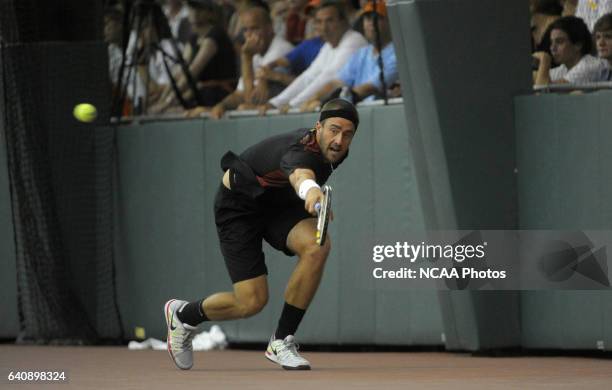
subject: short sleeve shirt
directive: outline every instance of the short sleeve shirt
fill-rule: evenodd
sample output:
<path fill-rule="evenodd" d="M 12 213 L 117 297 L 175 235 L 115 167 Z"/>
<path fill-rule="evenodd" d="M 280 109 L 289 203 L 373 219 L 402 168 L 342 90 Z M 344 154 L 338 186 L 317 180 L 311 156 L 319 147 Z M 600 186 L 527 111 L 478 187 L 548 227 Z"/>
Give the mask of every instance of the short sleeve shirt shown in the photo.
<path fill-rule="evenodd" d="M 609 63 L 603 59 L 597 58 L 587 54 L 573 67 L 569 71 L 564 64 L 550 70 L 550 77 L 552 81 L 555 81 L 563 79 L 573 84 L 590 83 L 602 81 L 605 81 L 608 75 L 609 69 Z"/>
<path fill-rule="evenodd" d="M 246 188 L 254 185 L 262 188 L 264 198 L 268 195 L 278 198 L 279 193 L 293 200 L 297 197 L 289 181 L 289 177 L 294 170 L 300 168 L 310 169 L 314 172 L 317 183 L 322 186 L 328 179 L 332 173 L 344 160 L 348 154 L 341 160 L 333 164 L 327 161 L 322 154 L 317 141 L 315 132 L 311 129 L 303 128 L 270 137 L 248 148 L 239 156 L 240 164 L 244 164 L 252 170 L 255 183 L 245 183 Z"/>
<path fill-rule="evenodd" d="M 365 84 L 371 84 L 382 91 L 382 84 L 380 80 L 380 67 L 378 61 L 379 56 L 374 54 L 374 49 L 373 45 L 369 45 L 356 51 L 345 65 L 338 73 L 338 79 L 348 86 L 353 87 Z M 385 81 L 387 88 L 398 80 L 398 74 L 396 57 L 393 44 L 389 43 L 382 51 L 382 55 Z M 374 94 L 363 100 L 365 101 L 374 100 Z"/>

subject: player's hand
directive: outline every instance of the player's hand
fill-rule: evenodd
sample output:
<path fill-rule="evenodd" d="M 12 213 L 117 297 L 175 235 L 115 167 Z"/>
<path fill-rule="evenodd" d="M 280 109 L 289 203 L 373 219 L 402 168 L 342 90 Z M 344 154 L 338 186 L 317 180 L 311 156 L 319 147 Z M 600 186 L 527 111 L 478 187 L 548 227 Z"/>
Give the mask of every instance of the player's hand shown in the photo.
<path fill-rule="evenodd" d="M 317 216 L 318 214 L 314 206 L 318 203 L 322 205 L 324 200 L 324 195 L 321 189 L 316 187 L 312 187 L 306 195 L 305 206 L 305 210 L 313 216 Z"/>
<path fill-rule="evenodd" d="M 219 119 L 222 118 L 225 112 L 225 108 L 220 104 L 218 104 L 214 106 L 210 112 L 211 116 L 211 118 L 215 119 Z"/>

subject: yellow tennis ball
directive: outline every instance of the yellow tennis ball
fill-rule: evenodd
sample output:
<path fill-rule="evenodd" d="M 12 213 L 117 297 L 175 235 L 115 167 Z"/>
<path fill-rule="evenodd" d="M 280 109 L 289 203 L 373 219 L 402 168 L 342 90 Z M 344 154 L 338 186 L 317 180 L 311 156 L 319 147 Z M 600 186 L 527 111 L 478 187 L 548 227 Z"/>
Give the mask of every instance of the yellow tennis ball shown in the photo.
<path fill-rule="evenodd" d="M 87 103 L 82 103 L 75 106 L 73 112 L 74 117 L 78 120 L 82 122 L 91 122 L 95 120 L 97 116 L 97 110 L 95 106 L 91 104 Z"/>

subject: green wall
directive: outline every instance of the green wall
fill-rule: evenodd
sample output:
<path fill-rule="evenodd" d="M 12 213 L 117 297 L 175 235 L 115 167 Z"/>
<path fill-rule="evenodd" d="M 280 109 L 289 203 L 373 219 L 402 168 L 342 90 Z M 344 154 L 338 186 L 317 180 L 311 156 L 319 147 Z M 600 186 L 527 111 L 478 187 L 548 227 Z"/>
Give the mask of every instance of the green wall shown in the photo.
<path fill-rule="evenodd" d="M 612 122 L 609 117 L 612 104 L 612 91 L 600 91 L 583 95 L 551 94 L 547 95 L 518 97 L 515 101 L 518 155 L 519 209 L 519 228 L 524 229 L 572 230 L 612 230 Z M 529 348 L 580 349 L 601 349 L 612 350 L 612 291 L 526 291 L 521 294 L 522 345 Z"/>
<path fill-rule="evenodd" d="M 515 229 L 517 225 L 517 184 L 514 172 L 516 153 L 512 104 L 514 96 L 530 89 L 529 71 L 530 49 L 528 35 L 524 33 L 529 30 L 529 12 L 527 2 L 499 0 L 389 0 L 388 4 L 391 28 L 398 55 L 398 68 L 402 85 L 406 126 L 411 139 L 411 154 L 425 225 L 429 229 Z M 471 292 L 440 292 L 447 349 L 472 350 L 512 347 L 520 344 L 519 293 Z"/>

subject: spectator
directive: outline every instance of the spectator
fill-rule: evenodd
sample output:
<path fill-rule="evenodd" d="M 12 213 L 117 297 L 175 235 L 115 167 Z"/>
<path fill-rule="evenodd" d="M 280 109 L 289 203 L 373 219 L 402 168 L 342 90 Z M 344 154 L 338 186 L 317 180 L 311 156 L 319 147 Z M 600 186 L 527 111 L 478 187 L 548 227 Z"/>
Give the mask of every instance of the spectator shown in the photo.
<path fill-rule="evenodd" d="M 236 11 L 234 4 L 236 2 L 233 0 L 215 0 L 215 3 L 220 7 L 221 13 L 222 22 L 221 26 L 229 33 L 229 24 L 232 17 Z"/>
<path fill-rule="evenodd" d="M 243 27 L 241 23 L 241 16 L 244 11 L 252 7 L 261 7 L 269 12 L 269 8 L 266 2 L 259 0 L 236 0 L 235 3 L 235 12 L 231 16 L 229 20 L 227 29 L 231 39 L 235 42 L 241 42 L 241 35 Z"/>
<path fill-rule="evenodd" d="M 305 5 L 304 11 L 306 18 L 306 22 L 304 32 L 304 40 L 315 38 L 320 36 L 319 28 L 314 16 L 315 16 L 316 9 L 320 6 L 322 0 L 311 0 Z"/>
<path fill-rule="evenodd" d="M 278 95 L 267 102 L 264 106 L 260 107 L 260 112 L 264 113 L 268 109 L 275 107 L 285 111 L 290 107 L 299 107 L 308 100 L 324 85 L 336 77 L 336 73 L 348 60 L 353 53 L 361 47 L 366 46 L 367 42 L 362 35 L 350 29 L 344 9 L 343 4 L 331 1 L 324 1 L 317 10 L 315 17 L 320 25 L 321 36 L 325 43 L 312 64 L 284 90 Z"/>
<path fill-rule="evenodd" d="M 563 10 L 561 15 L 562 17 L 569 16 L 575 16 L 576 12 L 576 8 L 577 6 L 578 0 L 559 0 L 562 6 Z"/>
<path fill-rule="evenodd" d="M 537 52 L 532 55 L 539 63 L 535 76 L 535 85 L 545 85 L 559 83 L 566 83 L 577 84 L 601 81 L 608 67 L 606 62 L 589 54 L 592 48 L 592 38 L 585 23 L 580 18 L 569 16 L 558 19 L 550 25 L 550 37 L 551 43 L 550 54 L 546 52 Z M 560 65 L 550 70 L 552 58 Z"/>
<path fill-rule="evenodd" d="M 274 30 L 275 35 L 281 36 L 286 38 L 286 22 L 290 7 L 290 0 L 277 0 L 270 6 L 271 10 L 271 17 L 273 22 Z"/>
<path fill-rule="evenodd" d="M 533 51 L 548 51 L 550 46 L 550 42 L 549 38 L 546 34 L 548 28 L 551 23 L 560 18 L 563 9 L 559 1 L 560 0 L 533 0 L 531 9 L 532 11 L 531 21 L 532 43 Z"/>
<path fill-rule="evenodd" d="M 609 68 L 612 68 L 612 13 L 608 13 L 601 17 L 594 25 L 594 37 L 597 51 L 599 58 L 608 61 Z M 607 80 L 611 80 L 609 76 Z"/>
<path fill-rule="evenodd" d="M 302 105 L 301 111 L 313 111 L 322 105 L 322 100 L 330 95 L 333 91 L 345 86 L 350 87 L 352 92 L 353 102 L 364 100 L 373 100 L 376 94 L 381 93 L 383 85 L 380 80 L 380 70 L 378 60 L 380 55 L 376 47 L 376 35 L 374 25 L 374 13 L 378 13 L 378 26 L 380 34 L 385 81 L 388 88 L 398 80 L 398 73 L 395 53 L 387 17 L 387 11 L 384 1 L 378 1 L 375 10 L 373 2 L 367 3 L 364 8 L 363 29 L 369 45 L 358 50 L 353 55 L 338 73 L 335 79 L 326 84 L 308 101 Z"/>
<path fill-rule="evenodd" d="M 191 27 L 188 18 L 189 12 L 187 7 L 182 0 L 166 0 L 163 10 L 168 22 L 172 36 L 181 43 L 186 43 L 191 35 Z"/>
<path fill-rule="evenodd" d="M 292 49 L 292 45 L 280 37 L 274 35 L 272 22 L 268 11 L 261 7 L 251 7 L 241 14 L 241 23 L 244 28 L 245 42 L 241 49 L 241 76 L 237 88 L 229 95 L 211 109 L 205 106 L 201 106 L 188 112 L 187 116 L 196 116 L 203 112 L 210 111 L 213 118 L 217 119 L 223 116 L 226 110 L 235 109 L 245 103 L 250 103 L 257 98 L 265 100 L 273 91 L 266 90 L 266 86 L 258 88 L 254 75 L 260 67 L 269 63 L 285 55 Z"/>
<path fill-rule="evenodd" d="M 118 84 L 119 73 L 123 58 L 122 39 L 123 30 L 122 25 L 123 13 L 120 7 L 110 7 L 105 10 L 104 19 L 104 38 L 107 45 L 109 61 L 109 76 L 114 89 Z"/>
<path fill-rule="evenodd" d="M 286 19 L 285 38 L 294 45 L 299 43 L 305 38 L 306 23 L 307 21 L 306 10 L 309 4 L 309 0 L 289 0 L 290 6 Z"/>
<path fill-rule="evenodd" d="M 612 12 L 612 0 L 578 0 L 575 16 L 582 18 L 585 22 L 589 30 L 589 31 L 593 31 L 594 25 L 599 18 L 608 13 Z"/>
<path fill-rule="evenodd" d="M 173 72 L 178 90 L 195 105 L 214 105 L 227 96 L 233 89 L 237 75 L 235 55 L 231 41 L 223 28 L 215 24 L 219 19 L 219 7 L 211 0 L 188 0 L 189 20 L 194 32 L 185 48 L 183 55 L 189 65 L 188 69 L 197 87 L 197 96 L 193 97 L 189 81 L 181 68 L 177 66 Z M 162 94 L 160 106 L 152 112 L 162 112 L 177 104 L 174 88 L 168 84 Z"/>
<path fill-rule="evenodd" d="M 283 88 L 288 85 L 305 70 L 306 70 L 315 59 L 324 43 L 317 31 L 317 37 L 305 40 L 301 43 L 285 56 L 278 59 L 260 68 L 255 75 L 259 82 L 274 82 L 282 84 Z M 289 69 L 289 72 L 275 71 L 276 68 L 285 69 Z"/>

